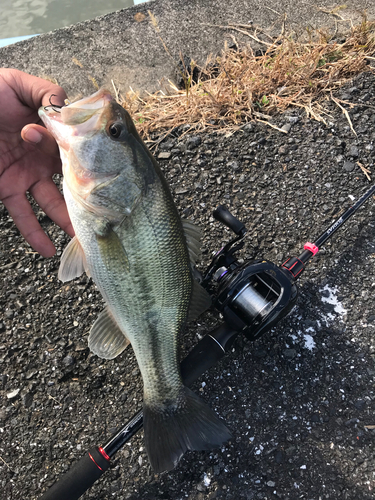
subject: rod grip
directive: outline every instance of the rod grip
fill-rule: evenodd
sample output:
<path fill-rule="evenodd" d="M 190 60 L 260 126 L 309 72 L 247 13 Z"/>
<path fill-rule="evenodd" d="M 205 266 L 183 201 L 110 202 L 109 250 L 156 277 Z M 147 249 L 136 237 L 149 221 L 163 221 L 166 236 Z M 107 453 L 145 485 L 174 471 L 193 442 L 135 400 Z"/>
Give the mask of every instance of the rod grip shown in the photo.
<path fill-rule="evenodd" d="M 70 468 L 70 470 L 57 481 L 39 500 L 77 500 L 94 484 L 109 467 L 109 461 L 101 454 L 97 448 L 93 448 L 84 456 Z"/>
<path fill-rule="evenodd" d="M 205 335 L 193 348 L 189 353 L 185 359 L 181 362 L 180 366 L 182 379 L 185 385 L 189 386 L 204 373 L 221 359 L 230 347 L 238 333 L 237 331 L 230 328 L 225 324 L 223 324 L 209 334 Z"/>

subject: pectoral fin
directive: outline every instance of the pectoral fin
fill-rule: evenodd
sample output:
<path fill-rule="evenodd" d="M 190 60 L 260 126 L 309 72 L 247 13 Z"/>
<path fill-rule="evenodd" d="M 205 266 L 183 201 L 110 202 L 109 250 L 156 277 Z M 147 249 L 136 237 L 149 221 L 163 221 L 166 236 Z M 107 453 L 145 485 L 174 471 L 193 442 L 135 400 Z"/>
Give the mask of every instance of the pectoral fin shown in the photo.
<path fill-rule="evenodd" d="M 108 223 L 98 218 L 95 225 L 95 235 L 103 262 L 109 271 L 110 270 L 124 275 L 131 269 L 126 251 L 118 235 Z"/>
<path fill-rule="evenodd" d="M 116 322 L 107 306 L 100 314 L 91 329 L 89 334 L 88 345 L 91 351 L 99 357 L 106 359 L 112 359 L 116 357 L 129 345 L 129 341 Z"/>
<path fill-rule="evenodd" d="M 85 272 L 86 268 L 86 259 L 82 247 L 75 236 L 69 243 L 65 249 L 62 255 L 59 269 L 58 274 L 58 278 L 63 282 L 69 281 L 80 276 Z"/>

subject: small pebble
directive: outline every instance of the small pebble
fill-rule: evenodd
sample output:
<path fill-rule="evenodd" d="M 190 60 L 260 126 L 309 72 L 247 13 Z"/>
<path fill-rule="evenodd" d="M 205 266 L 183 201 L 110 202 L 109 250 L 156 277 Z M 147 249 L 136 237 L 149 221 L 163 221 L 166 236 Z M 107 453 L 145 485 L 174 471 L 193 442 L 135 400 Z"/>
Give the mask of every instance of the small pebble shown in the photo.
<path fill-rule="evenodd" d="M 16 389 L 8 393 L 7 394 L 7 398 L 9 399 L 13 399 L 17 397 L 20 392 L 21 389 L 17 388 L 19 389 Z"/>

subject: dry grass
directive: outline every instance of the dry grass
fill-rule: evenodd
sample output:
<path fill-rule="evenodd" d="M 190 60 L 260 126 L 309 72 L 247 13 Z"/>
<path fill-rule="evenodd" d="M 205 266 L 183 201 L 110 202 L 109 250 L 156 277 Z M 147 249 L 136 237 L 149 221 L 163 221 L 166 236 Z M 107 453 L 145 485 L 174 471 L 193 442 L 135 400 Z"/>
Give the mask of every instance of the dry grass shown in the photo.
<path fill-rule="evenodd" d="M 349 114 L 342 104 L 354 106 L 334 98 L 332 93 L 361 72 L 375 70 L 370 64 L 375 60 L 375 23 L 364 18 L 360 25 L 352 27 L 344 43 L 335 42 L 322 32 L 314 33 L 307 42 L 301 42 L 283 33 L 274 41 L 262 41 L 250 26 L 233 26 L 229 27 L 257 39 L 264 46 L 265 54 L 257 56 L 249 46 L 235 50 L 225 47 L 221 56 L 208 62 L 201 70 L 201 76 L 197 83 L 192 82 L 187 70 L 184 75 L 185 89 L 180 91 L 171 81 L 169 90 L 142 97 L 131 91 L 124 97 L 116 92 L 119 101 L 131 114 L 141 135 L 148 140 L 153 132 L 167 134 L 181 124 L 190 124 L 190 130 L 202 131 L 208 128 L 221 131 L 236 130 L 251 120 L 264 121 L 272 126 L 272 117 L 288 108 L 303 108 L 309 116 L 316 120 L 325 122 L 327 101 L 331 100 L 343 110 L 351 126 Z"/>

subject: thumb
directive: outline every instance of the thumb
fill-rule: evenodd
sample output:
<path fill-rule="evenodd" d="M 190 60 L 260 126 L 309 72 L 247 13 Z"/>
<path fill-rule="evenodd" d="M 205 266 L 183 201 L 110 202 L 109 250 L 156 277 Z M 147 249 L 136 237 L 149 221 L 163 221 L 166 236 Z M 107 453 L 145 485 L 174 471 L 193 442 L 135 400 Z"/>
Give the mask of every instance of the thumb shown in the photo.
<path fill-rule="evenodd" d="M 36 124 L 27 124 L 21 131 L 21 136 L 24 141 L 35 146 L 38 149 L 47 155 L 52 156 L 59 157 L 59 150 L 56 141 L 46 128 Z"/>

